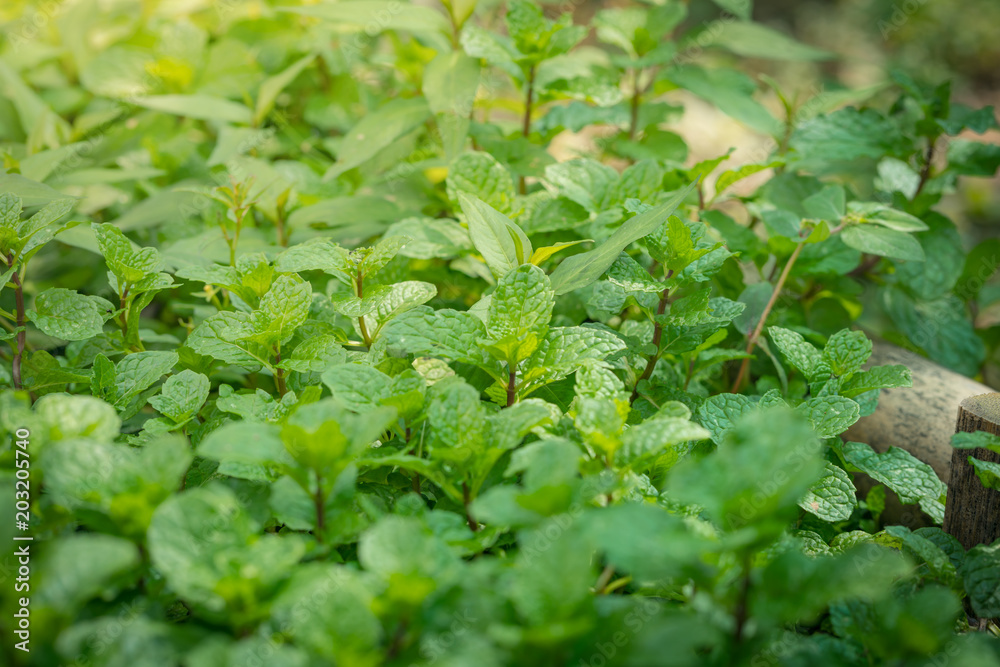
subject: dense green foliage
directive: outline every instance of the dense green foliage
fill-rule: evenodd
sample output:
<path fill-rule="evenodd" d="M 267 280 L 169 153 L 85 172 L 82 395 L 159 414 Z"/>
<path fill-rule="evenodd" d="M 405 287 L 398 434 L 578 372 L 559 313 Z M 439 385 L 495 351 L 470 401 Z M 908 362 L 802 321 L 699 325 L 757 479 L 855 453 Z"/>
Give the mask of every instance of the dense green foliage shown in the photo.
<path fill-rule="evenodd" d="M 288 6 L 275 2 L 80 2 L 9 16 L 0 61 L 0 244 L 5 351 L 0 369 L 0 543 L 12 545 L 16 473 L 30 469 L 31 654 L 13 649 L 13 565 L 5 569 L 0 604 L 4 665 L 318 665 L 994 665 L 1000 649 L 989 633 L 970 631 L 968 619 L 1000 617 L 1000 546 L 964 550 L 938 527 L 883 525 L 887 492 L 932 524 L 942 522 L 946 487 L 928 466 L 896 447 L 883 454 L 839 436 L 875 408 L 881 389 L 910 386 L 907 368 L 865 366 L 873 347 L 854 322 L 973 377 L 1000 343 L 999 307 L 996 239 L 966 252 L 953 223 L 935 208 L 961 177 L 991 177 L 1000 163 L 1000 149 L 972 136 L 998 128 L 993 111 L 951 103 L 948 86 L 925 87 L 901 75 L 873 90 L 826 89 L 802 99 L 765 77 L 775 116 L 756 80 L 741 69 L 744 59 L 822 60 L 831 56 L 750 20 L 750 1 L 717 0 L 722 18 L 697 26 L 674 0 L 601 10 L 586 27 L 533 2 L 346 0 Z M 728 168 L 727 154 L 692 164 L 684 139 L 667 128 L 683 114 L 677 90 L 699 97 L 773 142 L 752 162 Z M 557 161 L 549 144 L 567 131 L 598 137 L 586 155 Z M 879 483 L 860 500 L 850 474 L 861 471 Z M 1000 470 L 981 462 L 982 483 L 1000 488 Z M 961 447 L 1000 445 L 980 433 L 956 440 Z M 15 445 L 23 428 L 31 431 L 27 457 Z"/>

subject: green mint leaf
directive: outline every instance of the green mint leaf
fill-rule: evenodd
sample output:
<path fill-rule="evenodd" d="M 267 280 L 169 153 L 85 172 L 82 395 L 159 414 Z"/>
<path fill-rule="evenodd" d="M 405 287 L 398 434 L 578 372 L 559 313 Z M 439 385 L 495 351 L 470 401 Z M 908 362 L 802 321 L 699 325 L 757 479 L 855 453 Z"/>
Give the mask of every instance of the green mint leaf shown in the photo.
<path fill-rule="evenodd" d="M 298 401 L 297 397 L 294 392 L 289 392 L 277 402 L 272 395 L 261 389 L 247 393 L 236 393 L 229 385 L 220 385 L 216 406 L 221 412 L 238 415 L 242 419 L 249 422 L 266 422 L 275 423 L 280 421 L 288 414 Z"/>
<path fill-rule="evenodd" d="M 275 260 L 274 267 L 276 271 L 286 273 L 318 270 L 333 274 L 338 273 L 348 275 L 353 273 L 349 260 L 349 251 L 326 239 L 319 238 L 311 240 L 294 246 L 282 252 Z"/>
<path fill-rule="evenodd" d="M 433 299 L 437 294 L 437 289 L 433 284 L 420 281 L 402 281 L 394 284 L 377 300 L 372 310 L 365 313 L 366 325 L 374 340 L 378 339 L 385 326 L 395 318 Z"/>
<path fill-rule="evenodd" d="M 467 152 L 457 157 L 449 167 L 446 183 L 446 191 L 450 201 L 465 208 L 460 199 L 460 195 L 465 194 L 479 199 L 486 204 L 504 214 L 511 214 L 516 196 L 513 180 L 508 170 L 492 154 L 481 152 Z"/>
<path fill-rule="evenodd" d="M 402 256 L 417 259 L 453 258 L 466 254 L 472 247 L 468 231 L 456 222 L 445 219 L 417 218 L 408 218 L 392 225 L 386 232 L 386 236 L 405 236 L 412 240 L 399 251 Z"/>
<path fill-rule="evenodd" d="M 193 330 L 185 342 L 186 346 L 195 352 L 229 364 L 240 366 L 252 372 L 259 370 L 261 366 L 268 365 L 268 352 L 258 343 L 251 340 L 253 332 L 251 315 L 247 313 L 223 311 L 212 315 Z"/>
<path fill-rule="evenodd" d="M 330 390 L 334 399 L 346 408 L 356 412 L 364 412 L 379 406 L 382 400 L 389 395 L 392 382 L 391 378 L 375 368 L 358 364 L 343 364 L 327 369 L 322 376 L 322 381 Z"/>
<path fill-rule="evenodd" d="M 876 366 L 868 370 L 855 372 L 851 377 L 842 384 L 839 391 L 840 395 L 853 398 L 870 391 L 887 388 L 912 387 L 911 373 L 909 369 L 900 365 Z"/>
<path fill-rule="evenodd" d="M 802 204 L 808 215 L 813 218 L 837 224 L 846 212 L 846 193 L 843 187 L 838 185 L 825 186 L 821 191 L 803 200 Z"/>
<path fill-rule="evenodd" d="M 661 293 L 665 286 L 654 280 L 648 272 L 626 253 L 622 252 L 608 270 L 607 275 L 608 280 L 629 292 Z"/>
<path fill-rule="evenodd" d="M 932 468 L 904 450 L 892 446 L 884 453 L 878 454 L 864 443 L 848 442 L 844 444 L 844 456 L 848 463 L 894 491 L 904 503 L 912 504 L 917 502 L 938 524 L 944 519 L 944 506 L 941 501 L 946 491 L 946 485 L 940 481 Z"/>
<path fill-rule="evenodd" d="M 176 352 L 145 351 L 128 355 L 116 364 L 115 371 L 115 406 L 120 409 L 124 408 L 131 400 L 150 387 L 177 364 L 178 356 Z"/>
<path fill-rule="evenodd" d="M 1000 467 L 997 463 L 981 460 L 970 456 L 968 459 L 969 464 L 972 465 L 977 476 L 984 487 L 989 489 L 1000 490 Z"/>
<path fill-rule="evenodd" d="M 371 654 L 379 646 L 383 633 L 381 622 L 373 610 L 374 597 L 363 575 L 341 565 L 317 562 L 297 567 L 271 605 L 271 614 L 297 645 L 337 663 L 348 662 L 355 656 Z M 329 589 L 331 593 L 323 605 L 312 605 L 316 593 Z"/>
<path fill-rule="evenodd" d="M 783 531 L 787 517 L 798 511 L 798 503 L 824 474 L 824 468 L 820 459 L 820 443 L 807 423 L 786 409 L 776 408 L 754 413 L 738 420 L 721 440 L 716 453 L 696 460 L 689 459 L 674 467 L 669 476 L 667 488 L 678 500 L 699 505 L 722 530 L 731 532 L 754 526 L 757 539 L 767 540 Z M 746 475 L 748 469 L 757 470 L 755 475 Z M 770 481 L 767 485 L 759 483 L 761 479 Z M 788 443 L 795 443 L 791 451 Z"/>
<path fill-rule="evenodd" d="M 280 427 L 268 424 L 236 422 L 223 425 L 210 433 L 198 446 L 197 451 L 200 456 L 224 463 L 230 463 L 245 466 L 282 467 L 294 464 L 280 437 Z"/>
<path fill-rule="evenodd" d="M 925 254 L 918 241 L 907 233 L 876 225 L 862 224 L 847 227 L 841 234 L 842 240 L 848 246 L 867 253 L 903 260 L 916 261 L 921 262 L 925 260 Z"/>
<path fill-rule="evenodd" d="M 18 231 L 21 241 L 25 241 L 53 223 L 63 218 L 71 212 L 76 202 L 76 199 L 60 199 L 50 202 L 21 224 Z"/>
<path fill-rule="evenodd" d="M 205 375 L 189 370 L 184 370 L 172 376 L 163 384 L 160 394 L 150 399 L 150 405 L 159 412 L 170 418 L 177 423 L 183 423 L 194 417 L 208 398 L 211 385 L 209 379 Z"/>
<path fill-rule="evenodd" d="M 434 114 L 448 112 L 463 116 L 467 109 L 471 109 L 480 81 L 480 65 L 475 59 L 459 51 L 448 53 L 440 53 L 429 63 L 424 73 L 423 84 L 423 92 L 431 110 Z"/>
<path fill-rule="evenodd" d="M 246 571 L 251 569 L 259 574 L 251 586 L 262 591 L 277 584 L 305 553 L 305 542 L 297 536 L 257 535 L 261 525 L 240 503 L 235 492 L 221 485 L 211 484 L 172 497 L 157 509 L 149 528 L 148 543 L 151 561 L 173 590 L 194 605 L 208 609 L 224 610 L 239 603 L 227 595 L 224 581 L 229 580 L 233 567 Z"/>
<path fill-rule="evenodd" d="M 270 289 L 261 299 L 259 308 L 253 312 L 249 325 L 252 333 L 248 338 L 265 346 L 280 345 L 289 341 L 297 328 L 306 321 L 311 303 L 311 284 L 294 275 L 282 275 L 274 282 Z"/>
<path fill-rule="evenodd" d="M 365 277 L 373 276 L 388 264 L 411 239 L 398 235 L 383 238 L 366 252 L 358 263 L 358 272 Z"/>
<path fill-rule="evenodd" d="M 10 192 L 2 192 L 0 196 L 0 252 L 6 257 L 16 246 L 20 238 L 19 230 L 22 207 L 21 199 Z"/>
<path fill-rule="evenodd" d="M 61 288 L 52 288 L 39 294 L 34 303 L 34 310 L 27 311 L 28 318 L 45 334 L 65 340 L 86 340 L 102 334 L 106 314 L 97 300 L 91 297 L 79 294 L 75 291 Z"/>
<path fill-rule="evenodd" d="M 135 249 L 133 245 L 115 225 L 108 223 L 100 224 L 94 223 L 91 226 L 101 252 L 110 270 L 119 280 L 123 285 L 130 285 L 138 282 L 148 275 L 157 271 L 161 266 L 160 253 L 154 248 L 147 248 Z"/>
<path fill-rule="evenodd" d="M 799 502 L 799 506 L 808 512 L 825 521 L 832 522 L 844 521 L 849 519 L 854 509 L 857 505 L 856 490 L 850 476 L 843 469 L 828 462 L 824 462 L 825 473 Z"/>
<path fill-rule="evenodd" d="M 1000 612 L 1000 545 L 978 545 L 970 549 L 959 572 L 962 578 L 969 600 L 974 612 L 982 618 L 993 617 Z"/>
<path fill-rule="evenodd" d="M 486 328 L 482 320 L 470 313 L 445 309 L 436 311 L 422 305 L 391 321 L 384 332 L 389 341 L 412 354 L 438 356 L 445 359 L 481 366 L 489 364 L 488 358 L 483 350 L 477 344 L 478 340 L 486 337 Z"/>
<path fill-rule="evenodd" d="M 460 193 L 459 200 L 468 222 L 470 235 L 473 244 L 482 256 L 495 277 L 499 279 L 521 264 L 526 263 L 532 252 L 532 245 L 522 230 L 506 216 L 476 197 Z"/>
<path fill-rule="evenodd" d="M 802 222 L 801 218 L 795 213 L 787 210 L 779 209 L 767 209 L 762 214 L 762 219 L 766 228 L 771 236 L 782 237 L 796 240 L 800 238 Z"/>
<path fill-rule="evenodd" d="M 380 151 L 390 146 L 401 137 L 409 133 L 424 123 L 431 115 L 430 108 L 422 97 L 394 99 L 372 112 L 365 114 L 360 122 L 351 128 L 340 144 L 337 156 L 337 162 L 328 169 L 324 175 L 324 180 L 332 180 L 344 173 L 368 162 Z"/>
<path fill-rule="evenodd" d="M 848 376 L 858 371 L 871 355 L 872 351 L 872 343 L 864 333 L 859 331 L 851 331 L 846 329 L 838 332 L 830 337 L 823 351 L 823 359 L 829 366 L 833 374 L 841 377 Z"/>
<path fill-rule="evenodd" d="M 55 443 L 44 451 L 44 463 L 47 474 L 47 489 L 56 504 L 65 508 L 87 510 L 97 523 L 120 534 L 140 541 L 145 536 L 154 510 L 178 488 L 192 461 L 190 447 L 183 437 L 167 436 L 155 439 L 140 448 L 85 439 L 72 439 Z"/>
<path fill-rule="evenodd" d="M 804 414 L 820 437 L 834 437 L 844 432 L 860 418 L 860 407 L 856 401 L 848 398 L 837 396 L 823 396 L 809 399 L 796 409 Z"/>
<path fill-rule="evenodd" d="M 545 179 L 555 187 L 559 195 L 576 203 L 588 211 L 596 213 L 611 189 L 619 180 L 618 174 L 612 168 L 590 159 L 575 159 L 550 165 L 545 170 Z"/>
<path fill-rule="evenodd" d="M 686 443 L 710 438 L 711 434 L 708 430 L 685 419 L 677 418 L 660 418 L 648 420 L 625 431 L 620 448 L 616 451 L 615 460 L 616 465 L 625 466 L 637 471 L 655 463 L 658 469 L 669 469 L 687 453 L 685 448 L 679 447 Z"/>
<path fill-rule="evenodd" d="M 346 361 L 347 354 L 336 336 L 325 334 L 308 339 L 295 347 L 290 357 L 284 359 L 278 364 L 279 368 L 305 373 L 316 372 L 322 372 L 331 366 Z"/>
<path fill-rule="evenodd" d="M 36 402 L 34 409 L 39 418 L 45 425 L 51 440 L 66 440 L 76 438 L 87 438 L 99 441 L 111 441 L 118 437 L 121 427 L 121 418 L 111 405 L 93 396 L 60 394 L 49 394 L 42 397 Z"/>
<path fill-rule="evenodd" d="M 698 420 L 711 434 L 711 438 L 717 445 L 721 442 L 724 436 L 742 416 L 754 409 L 754 401 L 750 397 L 739 394 L 720 394 L 710 397 L 702 403 L 697 412 Z"/>
<path fill-rule="evenodd" d="M 961 432 L 954 434 L 951 439 L 951 443 L 953 447 L 961 449 L 972 449 L 981 448 L 1000 453 L 1000 435 L 995 434 L 983 431 L 977 431 L 971 433 Z"/>
<path fill-rule="evenodd" d="M 533 332 L 539 339 L 544 337 L 551 319 L 555 298 L 548 279 L 544 272 L 536 266 L 525 264 L 504 275 L 500 280 L 489 304 L 487 319 L 487 331 L 491 337 L 497 340 L 508 338 L 520 339 Z"/>
<path fill-rule="evenodd" d="M 591 284 L 600 278 L 615 261 L 623 250 L 633 242 L 653 232 L 671 215 L 694 188 L 693 183 L 673 196 L 666 202 L 625 222 L 605 241 L 590 250 L 570 257 L 562 261 L 550 275 L 551 283 L 556 295 L 561 295 Z"/>
<path fill-rule="evenodd" d="M 799 333 L 776 326 L 768 327 L 768 334 L 772 342 L 792 366 L 800 371 L 811 381 L 819 380 L 824 374 L 829 375 L 829 368 L 824 366 L 822 353 L 811 344 Z"/>

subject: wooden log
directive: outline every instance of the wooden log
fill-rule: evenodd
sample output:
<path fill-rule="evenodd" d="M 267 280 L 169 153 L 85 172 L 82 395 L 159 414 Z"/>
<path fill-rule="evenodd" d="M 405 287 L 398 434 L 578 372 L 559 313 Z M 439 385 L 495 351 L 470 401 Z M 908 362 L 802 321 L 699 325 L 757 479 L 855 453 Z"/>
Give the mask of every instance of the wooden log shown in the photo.
<path fill-rule="evenodd" d="M 1000 455 L 989 450 L 979 448 L 974 450 L 962 449 L 952 449 L 951 470 L 943 529 L 957 539 L 966 550 L 978 544 L 990 544 L 1000 538 L 1000 492 L 983 486 L 968 461 L 970 456 L 985 461 L 1000 463 Z M 1000 435 L 1000 393 L 987 393 L 966 398 L 960 404 L 955 432 L 969 432 L 984 431 Z"/>
<path fill-rule="evenodd" d="M 904 449 L 932 467 L 943 482 L 948 483 L 951 475 L 952 449 L 950 439 L 955 430 L 955 416 L 963 399 L 995 390 L 943 367 L 919 355 L 883 341 L 875 340 L 873 353 L 868 365 L 902 364 L 911 370 L 914 387 L 882 390 L 876 413 L 861 419 L 844 434 L 845 439 L 867 443 L 877 451 L 884 452 L 891 446 Z M 903 525 L 913 529 L 934 524 L 916 505 L 903 505 L 893 492 L 887 490 L 886 509 L 883 515 L 883 523 Z M 862 499 L 876 482 L 864 474 L 855 474 L 855 483 Z"/>
<path fill-rule="evenodd" d="M 845 439 L 870 444 L 876 451 L 884 452 L 891 446 L 905 449 L 920 460 L 930 465 L 945 484 L 949 481 L 952 457 L 951 436 L 955 431 L 955 416 L 961 402 L 968 397 L 995 391 L 994 389 L 952 371 L 916 354 L 888 343 L 876 340 L 869 365 L 902 364 L 912 371 L 913 388 L 886 389 L 881 392 L 879 404 L 874 414 L 861 419 L 845 433 Z"/>

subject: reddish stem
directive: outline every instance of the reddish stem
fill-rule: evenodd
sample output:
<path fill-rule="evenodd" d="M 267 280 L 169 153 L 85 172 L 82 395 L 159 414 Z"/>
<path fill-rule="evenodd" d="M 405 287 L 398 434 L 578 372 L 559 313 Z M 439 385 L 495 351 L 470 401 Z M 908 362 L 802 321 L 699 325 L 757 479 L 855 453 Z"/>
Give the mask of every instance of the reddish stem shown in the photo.
<path fill-rule="evenodd" d="M 769 314 L 773 308 L 798 257 L 806 242 L 802 240 L 796 247 L 781 273 L 770 298 L 754 330 L 748 340 L 746 352 L 749 356 L 753 351 L 766 323 Z M 737 393 L 740 389 L 748 370 L 750 358 L 746 357 L 742 362 L 736 380 L 732 386 L 731 393 Z"/>

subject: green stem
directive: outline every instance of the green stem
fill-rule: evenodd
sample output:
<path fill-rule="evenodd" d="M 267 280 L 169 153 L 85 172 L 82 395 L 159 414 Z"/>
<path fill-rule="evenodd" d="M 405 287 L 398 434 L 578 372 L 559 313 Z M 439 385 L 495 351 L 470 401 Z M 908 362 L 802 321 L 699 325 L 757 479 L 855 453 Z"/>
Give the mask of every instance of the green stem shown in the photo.
<path fill-rule="evenodd" d="M 16 326 L 19 330 L 16 335 L 16 349 L 12 365 L 12 376 L 15 389 L 22 389 L 22 363 L 26 342 L 26 332 L 25 328 L 26 320 L 24 301 L 23 285 L 19 271 L 15 270 L 12 275 L 11 279 L 15 289 L 16 321 Z M 8 266 L 12 266 L 14 260 L 12 255 L 8 255 Z"/>
<path fill-rule="evenodd" d="M 277 211 L 276 224 L 277 239 L 280 246 L 284 247 L 288 247 L 288 239 L 286 235 L 285 224 L 285 216 L 286 214 L 284 206 L 279 206 Z"/>
<path fill-rule="evenodd" d="M 692 356 L 687 369 L 683 390 L 687 391 L 690 383 L 693 377 L 696 360 L 697 356 Z"/>
<path fill-rule="evenodd" d="M 281 358 L 280 348 L 278 348 L 275 353 L 275 360 L 274 375 L 276 387 L 280 397 L 284 397 L 287 391 L 285 376 L 284 370 L 280 368 Z"/>
<path fill-rule="evenodd" d="M 506 388 L 507 398 L 506 407 L 510 407 L 515 403 L 516 399 L 517 386 L 516 385 L 516 369 L 514 366 L 510 366 L 508 383 Z"/>
<path fill-rule="evenodd" d="M 123 345 L 128 347 L 128 325 L 127 320 L 128 304 L 127 299 L 128 297 L 129 287 L 127 283 L 120 294 L 120 311 L 118 319 L 119 326 L 121 330 L 123 338 Z"/>
<path fill-rule="evenodd" d="M 770 298 L 754 330 L 748 340 L 746 352 L 749 356 L 753 351 L 766 323 L 769 314 L 773 308 L 795 263 L 806 242 L 802 240 L 796 247 L 784 268 L 777 282 Z M 736 380 L 732 386 L 731 393 L 737 393 L 740 389 L 748 370 L 750 359 L 748 355 L 742 362 Z"/>
<path fill-rule="evenodd" d="M 413 472 L 411 480 L 412 484 L 412 490 L 419 495 L 421 492 L 421 479 L 419 473 Z M 405 445 L 404 450 L 408 450 L 412 435 L 411 427 L 406 426 L 404 436 Z"/>
<path fill-rule="evenodd" d="M 641 97 L 642 92 L 639 86 L 640 68 L 633 68 L 633 94 L 631 99 L 630 114 L 630 122 L 628 136 L 629 140 L 634 140 L 638 130 L 639 113 Z"/>
<path fill-rule="evenodd" d="M 527 73 L 526 88 L 526 98 L 525 109 L 522 124 L 522 135 L 526 138 L 530 136 L 531 120 L 533 108 L 534 96 L 535 66 L 531 65 Z M 519 193 L 523 195 L 526 194 L 526 183 L 524 175 L 519 177 Z"/>
<path fill-rule="evenodd" d="M 359 329 L 366 347 L 370 348 L 372 344 L 372 338 L 368 331 L 364 315 L 358 317 Z M 355 282 L 356 290 L 356 295 L 359 299 L 363 299 L 363 275 L 359 266 Z"/>
<path fill-rule="evenodd" d="M 230 256 L 231 266 L 235 266 L 236 252 L 241 231 L 243 221 L 246 213 L 245 210 L 239 210 L 236 215 L 236 226 L 231 247 L 230 248 Z"/>
<path fill-rule="evenodd" d="M 605 595 L 607 587 L 615 571 L 614 567 L 610 563 L 605 566 L 595 585 L 595 593 L 598 595 Z"/>
<path fill-rule="evenodd" d="M 463 495 L 463 503 L 468 527 L 474 532 L 478 532 L 479 526 L 472 516 L 470 511 L 471 499 L 471 493 L 467 483 L 463 481 L 462 485 Z"/>
<path fill-rule="evenodd" d="M 919 183 L 913 197 L 914 200 L 919 196 L 930 177 L 935 147 L 935 139 L 929 138 L 923 166 L 921 170 Z"/>
<path fill-rule="evenodd" d="M 630 397 L 630 405 L 633 404 L 639 395 L 639 384 L 643 381 L 648 379 L 652 374 L 660 354 L 659 347 L 662 335 L 662 323 L 654 321 L 654 330 L 652 342 L 657 350 L 650 356 L 642 373 L 636 382 Z M 669 288 L 665 288 L 662 293 L 656 312 L 658 316 L 664 313 L 668 303 L 669 293 Z M 672 276 L 672 270 L 667 274 L 667 280 Z"/>

